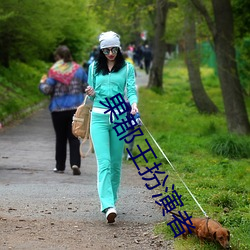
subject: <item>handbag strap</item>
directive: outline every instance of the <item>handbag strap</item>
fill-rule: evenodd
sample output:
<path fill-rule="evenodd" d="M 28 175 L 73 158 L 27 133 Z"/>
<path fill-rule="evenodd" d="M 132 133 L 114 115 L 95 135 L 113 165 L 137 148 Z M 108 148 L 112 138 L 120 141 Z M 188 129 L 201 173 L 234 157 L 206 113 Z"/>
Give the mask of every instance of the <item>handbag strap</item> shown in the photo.
<path fill-rule="evenodd" d="M 91 150 L 93 153 L 93 145 L 90 135 L 90 114 L 88 117 L 87 126 L 86 130 L 85 137 L 81 139 L 82 141 L 80 142 L 79 151 L 82 158 L 88 157 L 87 156 L 90 152 Z M 89 147 L 86 153 L 84 153 L 83 148 L 84 144 L 89 140 Z M 82 105 L 86 105 L 86 100 L 87 102 L 88 95 L 86 94 L 83 102 Z M 83 122 L 83 120 L 84 119 L 80 118 L 73 117 L 73 120 L 77 120 Z"/>
<path fill-rule="evenodd" d="M 95 86 L 94 81 L 94 72 L 95 60 L 92 64 L 92 75 L 91 73 L 92 77 L 92 81 L 94 89 L 95 89 L 95 88 L 94 84 Z"/>
<path fill-rule="evenodd" d="M 128 63 L 126 61 L 126 84 L 127 86 L 128 73 Z"/>
<path fill-rule="evenodd" d="M 90 114 L 88 117 L 86 132 L 87 131 L 84 138 L 82 140 L 80 144 L 79 150 L 80 152 L 81 157 L 83 158 L 87 157 L 87 156 L 92 150 L 92 153 L 94 153 L 92 140 L 90 134 Z M 84 144 L 88 141 L 89 141 L 89 147 L 86 153 L 84 153 L 83 148 Z"/>
<path fill-rule="evenodd" d="M 80 145 L 79 149 L 81 157 L 83 158 L 87 157 L 87 156 L 90 152 L 94 153 L 94 150 L 92 140 L 90 136 L 89 139 L 84 138 Z M 89 140 L 89 147 L 86 153 L 84 153 L 83 148 L 84 144 Z"/>
<path fill-rule="evenodd" d="M 127 88 L 128 84 L 127 86 L 128 74 L 128 66 L 129 68 L 127 61 L 126 64 L 126 79 L 125 77 L 126 81 L 125 80 L 124 94 L 125 100 L 129 99 L 127 97 Z"/>
<path fill-rule="evenodd" d="M 85 105 L 87 100 L 88 96 L 89 95 L 85 94 L 85 99 L 84 97 L 83 105 Z"/>

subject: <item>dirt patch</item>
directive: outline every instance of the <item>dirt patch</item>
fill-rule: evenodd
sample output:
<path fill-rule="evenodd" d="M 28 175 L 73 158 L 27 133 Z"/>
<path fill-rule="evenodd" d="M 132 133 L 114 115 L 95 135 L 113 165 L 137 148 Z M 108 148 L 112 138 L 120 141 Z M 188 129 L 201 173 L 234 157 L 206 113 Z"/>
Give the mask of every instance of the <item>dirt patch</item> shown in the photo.
<path fill-rule="evenodd" d="M 45 219 L 41 220 L 33 220 L 21 219 L 9 217 L 0 219 L 1 234 L 0 239 L 1 243 L 0 248 L 4 250 L 7 249 L 51 249 L 55 250 L 70 249 L 123 249 L 172 249 L 171 244 L 173 243 L 164 241 L 159 236 L 155 236 L 153 232 L 153 225 L 149 224 L 134 223 L 122 221 L 113 225 L 109 225 L 103 222 L 85 222 L 81 221 L 75 222 L 61 220 L 59 221 Z"/>

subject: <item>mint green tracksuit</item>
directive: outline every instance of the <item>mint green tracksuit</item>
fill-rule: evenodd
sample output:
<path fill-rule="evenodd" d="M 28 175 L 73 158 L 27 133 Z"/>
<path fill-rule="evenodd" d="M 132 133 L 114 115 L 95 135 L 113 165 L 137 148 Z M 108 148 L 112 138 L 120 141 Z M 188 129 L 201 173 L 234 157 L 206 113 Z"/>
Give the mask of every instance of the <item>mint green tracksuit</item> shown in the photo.
<path fill-rule="evenodd" d="M 124 147 L 124 140 L 119 141 L 116 132 L 113 128 L 115 120 L 111 123 L 109 114 L 103 114 L 106 108 L 99 102 L 101 101 L 106 104 L 105 98 L 110 98 L 119 93 L 121 93 L 123 97 L 125 88 L 126 90 L 128 99 L 130 104 L 137 103 L 137 97 L 135 83 L 135 72 L 132 64 L 128 63 L 127 67 L 124 67 L 117 72 L 111 72 L 107 75 L 95 74 L 95 70 L 93 70 L 94 64 L 91 64 L 89 68 L 88 80 L 88 84 L 95 89 L 96 94 L 93 100 L 93 110 L 91 116 L 90 132 L 94 147 L 97 163 L 97 187 L 101 205 L 101 211 L 105 211 L 106 208 L 115 207 L 118 196 L 118 190 L 120 185 L 121 173 L 122 158 Z M 94 112 L 95 108 L 103 108 L 103 113 L 99 112 Z M 126 114 L 119 116 L 119 120 L 125 118 Z"/>

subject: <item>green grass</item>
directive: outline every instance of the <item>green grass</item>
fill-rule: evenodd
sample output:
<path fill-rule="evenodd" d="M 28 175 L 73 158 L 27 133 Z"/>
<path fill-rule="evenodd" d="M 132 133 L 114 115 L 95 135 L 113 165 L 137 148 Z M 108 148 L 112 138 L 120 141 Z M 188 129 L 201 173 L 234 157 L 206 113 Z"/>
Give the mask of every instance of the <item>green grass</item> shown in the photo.
<path fill-rule="evenodd" d="M 46 73 L 48 69 L 48 65 L 42 62 L 35 61 L 29 65 L 19 62 L 11 62 L 10 68 L 7 69 L 3 67 L 0 67 L 0 122 L 2 123 L 11 115 L 16 118 L 20 117 L 21 111 L 30 108 L 39 103 L 46 98 L 39 92 L 38 87 L 39 82 L 41 78 L 42 74 Z"/>
<path fill-rule="evenodd" d="M 202 68 L 201 72 L 204 86 L 209 96 L 218 107 L 221 113 L 215 115 L 203 115 L 198 112 L 194 104 L 189 86 L 186 68 L 182 61 L 175 60 L 168 63 L 164 71 L 164 89 L 163 93 L 144 88 L 139 89 L 140 102 L 139 107 L 143 122 L 152 134 L 179 175 L 174 171 L 143 127 L 144 136 L 137 137 L 136 142 L 144 151 L 148 148 L 144 139 L 148 139 L 158 158 L 156 160 L 150 152 L 145 155 L 150 162 L 146 164 L 142 157 L 138 158 L 137 163 L 143 170 L 143 166 L 152 167 L 154 162 L 162 164 L 162 168 L 169 176 L 166 184 L 170 191 L 173 183 L 177 192 L 182 195 L 183 207 L 177 207 L 176 211 L 185 211 L 194 217 L 204 217 L 203 213 L 187 191 L 180 179 L 184 181 L 208 215 L 222 224 L 231 231 L 231 243 L 232 249 L 250 249 L 250 218 L 249 207 L 250 201 L 249 197 L 250 147 L 250 137 L 244 136 L 231 135 L 227 131 L 226 121 L 219 83 L 211 68 Z M 175 249 L 219 249 L 215 243 L 207 243 L 201 247 L 199 242 L 196 238 L 191 236 L 186 241 L 179 237 L 174 241 Z M 156 233 L 162 233 L 168 239 L 173 239 L 174 234 L 167 223 L 161 223 L 155 227 Z M 250 101 L 246 100 L 249 114 Z M 163 187 L 155 192 L 163 192 Z M 135 147 L 134 154 L 139 154 Z M 154 181 L 146 181 L 154 185 Z M 148 190 L 150 198 L 152 194 Z"/>

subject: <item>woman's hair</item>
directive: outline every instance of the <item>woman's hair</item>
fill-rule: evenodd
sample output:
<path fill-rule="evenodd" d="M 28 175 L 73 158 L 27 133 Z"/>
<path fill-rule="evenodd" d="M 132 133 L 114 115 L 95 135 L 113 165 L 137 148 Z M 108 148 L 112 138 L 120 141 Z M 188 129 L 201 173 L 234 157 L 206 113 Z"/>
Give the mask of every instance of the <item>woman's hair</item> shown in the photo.
<path fill-rule="evenodd" d="M 107 63 L 107 59 L 105 55 L 103 53 L 101 49 L 98 57 L 96 65 L 96 72 L 104 75 L 109 74 L 109 71 Z M 113 72 L 117 72 L 122 68 L 125 66 L 125 60 L 119 48 L 117 54 L 116 58 L 115 59 L 115 64 L 112 70 Z"/>
<path fill-rule="evenodd" d="M 69 62 L 73 61 L 73 59 L 70 51 L 68 47 L 64 45 L 62 45 L 58 47 L 54 53 L 54 57 L 56 58 L 60 57 L 59 58 L 64 60 L 64 62 Z"/>

